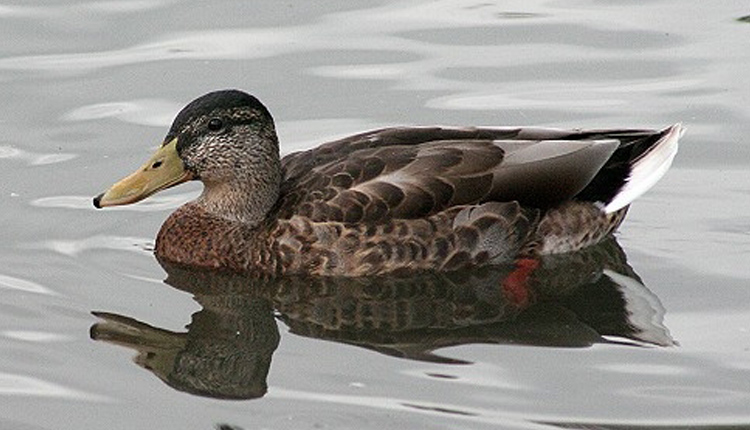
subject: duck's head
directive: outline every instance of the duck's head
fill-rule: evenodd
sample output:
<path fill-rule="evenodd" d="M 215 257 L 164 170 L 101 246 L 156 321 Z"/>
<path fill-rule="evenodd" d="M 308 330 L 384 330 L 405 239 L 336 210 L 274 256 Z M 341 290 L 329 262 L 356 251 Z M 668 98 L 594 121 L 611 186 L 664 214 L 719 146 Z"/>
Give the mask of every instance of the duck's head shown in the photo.
<path fill-rule="evenodd" d="M 201 180 L 206 186 L 200 200 L 213 204 L 220 200 L 240 200 L 239 192 L 265 195 L 264 200 L 275 200 L 280 178 L 278 142 L 271 114 L 257 98 L 238 90 L 223 90 L 206 94 L 188 104 L 176 117 L 162 144 L 151 158 L 135 172 L 115 184 L 105 192 L 94 198 L 94 205 L 98 208 L 135 203 L 157 192 L 192 179 Z"/>

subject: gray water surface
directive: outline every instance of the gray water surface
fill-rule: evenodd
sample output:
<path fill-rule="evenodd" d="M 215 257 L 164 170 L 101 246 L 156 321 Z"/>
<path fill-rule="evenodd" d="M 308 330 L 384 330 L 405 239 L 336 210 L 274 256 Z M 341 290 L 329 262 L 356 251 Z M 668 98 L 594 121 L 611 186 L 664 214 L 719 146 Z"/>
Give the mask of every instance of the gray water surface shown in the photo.
<path fill-rule="evenodd" d="M 750 162 L 749 3 L 742 1 L 537 1 L 279 2 L 136 0 L 74 2 L 62 1 L 15 1 L 0 5 L 0 239 L 0 429 L 212 429 L 224 424 L 242 429 L 647 428 L 657 426 L 750 426 Z M 162 139 L 172 118 L 184 104 L 206 91 L 228 87 L 245 89 L 262 99 L 276 119 L 284 154 L 333 138 L 383 125 L 418 124 L 660 128 L 681 121 L 688 129 L 671 172 L 633 206 L 611 249 L 569 261 L 550 262 L 535 297 L 547 298 L 532 306 L 497 295 L 495 273 L 475 278 L 415 280 L 413 285 L 266 285 L 253 288 L 233 279 L 201 279 L 196 286 L 160 266 L 151 252 L 156 232 L 168 213 L 200 192 L 198 184 L 188 184 L 131 207 L 96 212 L 90 198 L 141 164 Z M 205 374 L 217 391 L 188 389 L 186 379 L 205 386 Z M 359 318 L 361 309 L 377 309 L 377 317 Z M 211 293 L 199 290 L 215 283 L 223 287 Z M 588 275 L 573 279 L 557 276 L 571 272 Z M 607 275 L 613 269 L 634 282 Z"/>

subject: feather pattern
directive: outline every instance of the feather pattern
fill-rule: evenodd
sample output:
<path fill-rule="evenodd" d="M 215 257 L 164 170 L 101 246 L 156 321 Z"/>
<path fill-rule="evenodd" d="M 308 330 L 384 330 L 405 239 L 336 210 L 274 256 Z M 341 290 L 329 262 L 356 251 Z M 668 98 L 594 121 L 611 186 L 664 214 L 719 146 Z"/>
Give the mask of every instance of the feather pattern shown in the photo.
<path fill-rule="evenodd" d="M 412 219 L 430 215 L 450 207 L 492 201 L 517 201 L 523 205 L 538 207 L 549 207 L 572 198 L 586 186 L 618 147 L 619 141 L 611 139 L 587 139 L 588 134 L 549 129 L 495 128 L 425 128 L 385 129 L 350 137 L 304 152 L 289 155 L 281 161 L 285 172 L 279 216 L 284 219 L 296 214 L 316 221 L 377 222 L 393 218 Z"/>

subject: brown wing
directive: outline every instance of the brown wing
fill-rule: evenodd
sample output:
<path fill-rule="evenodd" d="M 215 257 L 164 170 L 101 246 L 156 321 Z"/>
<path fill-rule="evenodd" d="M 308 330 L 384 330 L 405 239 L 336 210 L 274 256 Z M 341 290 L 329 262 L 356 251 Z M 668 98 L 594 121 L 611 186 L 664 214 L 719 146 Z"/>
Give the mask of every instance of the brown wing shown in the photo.
<path fill-rule="evenodd" d="M 453 206 L 495 201 L 518 201 L 525 205 L 541 207 L 550 206 L 571 198 L 584 188 L 618 146 L 618 140 L 574 140 L 581 133 L 547 129 L 491 128 L 432 128 L 413 127 L 377 130 L 326 144 L 312 150 L 288 155 L 282 162 L 285 174 L 278 216 L 285 220 L 294 215 L 305 216 L 314 221 L 379 222 L 392 218 L 411 219 L 425 217 Z"/>

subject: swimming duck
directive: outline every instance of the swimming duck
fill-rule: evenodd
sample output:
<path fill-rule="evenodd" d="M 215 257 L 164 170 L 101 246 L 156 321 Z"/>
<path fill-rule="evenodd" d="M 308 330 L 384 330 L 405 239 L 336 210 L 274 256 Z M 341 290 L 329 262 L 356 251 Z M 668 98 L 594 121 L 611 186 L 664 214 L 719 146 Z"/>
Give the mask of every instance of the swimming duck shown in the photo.
<path fill-rule="evenodd" d="M 620 225 L 630 203 L 656 183 L 672 163 L 683 130 L 679 124 L 660 130 L 570 130 L 518 127 L 392 127 L 361 133 L 280 158 L 273 117 L 257 98 L 239 90 L 223 90 L 205 94 L 181 109 L 157 152 L 139 169 L 93 199 L 97 208 L 135 203 L 155 193 L 190 180 L 199 180 L 205 185 L 199 198 L 182 206 L 169 216 L 157 235 L 155 251 L 158 260 L 171 264 L 244 272 L 258 276 L 311 275 L 348 277 L 453 270 L 531 259 L 540 255 L 573 251 L 600 242 Z"/>

